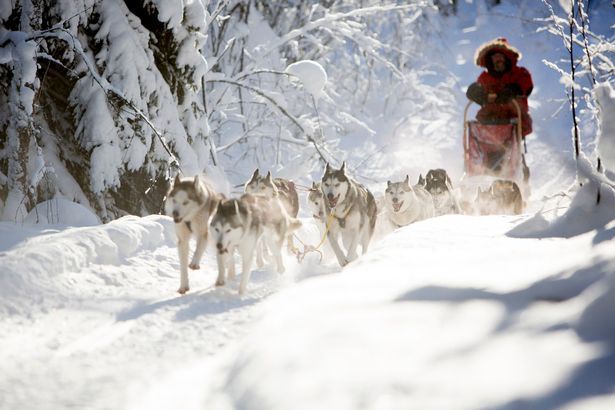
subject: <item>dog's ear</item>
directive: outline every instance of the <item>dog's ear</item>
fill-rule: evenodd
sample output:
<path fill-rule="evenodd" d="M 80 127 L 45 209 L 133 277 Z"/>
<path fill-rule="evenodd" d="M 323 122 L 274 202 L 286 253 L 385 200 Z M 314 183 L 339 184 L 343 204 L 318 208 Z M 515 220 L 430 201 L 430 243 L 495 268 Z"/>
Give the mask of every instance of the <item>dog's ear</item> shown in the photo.
<path fill-rule="evenodd" d="M 233 201 L 236 215 L 239 220 L 242 225 L 243 223 L 242 216 L 240 212 L 239 205 L 239 201 L 236 199 L 231 200 Z"/>
<path fill-rule="evenodd" d="M 389 180 L 387 180 L 387 188 L 389 188 L 392 184 L 393 183 Z"/>
<path fill-rule="evenodd" d="M 312 181 L 312 188 L 310 189 L 315 190 L 319 189 L 318 188 L 318 187 L 315 181 Z"/>
<path fill-rule="evenodd" d="M 329 163 L 327 161 L 324 173 L 326 174 L 330 173 L 331 168 Z"/>
<path fill-rule="evenodd" d="M 417 184 L 421 186 L 425 186 L 426 185 L 426 181 L 424 177 L 423 179 L 422 172 L 420 175 L 419 173 L 419 177 L 417 183 Z"/>
<path fill-rule="evenodd" d="M 405 185 L 409 187 L 410 186 L 409 183 L 409 175 L 406 175 L 404 182 Z"/>
<path fill-rule="evenodd" d="M 175 178 L 173 184 L 176 185 L 180 183 L 181 179 L 179 173 L 177 173 Z"/>
<path fill-rule="evenodd" d="M 249 181 L 250 182 L 254 181 L 259 178 L 260 173 L 259 175 L 259 170 L 260 169 L 256 168 L 251 177 Z"/>
<path fill-rule="evenodd" d="M 198 174 L 194 176 L 193 183 L 195 190 L 196 194 L 200 194 L 201 188 L 200 179 Z"/>
<path fill-rule="evenodd" d="M 347 162 L 343 161 L 339 171 L 345 174 L 346 168 L 346 163 Z"/>
<path fill-rule="evenodd" d="M 268 171 L 265 178 L 268 182 L 272 183 L 272 179 L 273 179 L 270 171 Z"/>

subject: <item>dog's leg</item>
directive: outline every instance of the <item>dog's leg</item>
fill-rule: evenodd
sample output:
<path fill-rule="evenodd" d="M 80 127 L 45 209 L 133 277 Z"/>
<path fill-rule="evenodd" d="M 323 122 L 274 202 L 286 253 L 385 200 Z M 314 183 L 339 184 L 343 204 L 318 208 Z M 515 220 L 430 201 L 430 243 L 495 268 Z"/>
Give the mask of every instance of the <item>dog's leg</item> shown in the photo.
<path fill-rule="evenodd" d="M 362 255 L 366 254 L 367 253 L 370 242 L 373 235 L 373 231 L 369 226 L 365 226 L 361 233 L 360 234 L 361 241 Z"/>
<path fill-rule="evenodd" d="M 216 257 L 218 268 L 218 276 L 214 286 L 225 286 L 225 274 L 226 266 L 225 266 L 228 262 L 232 263 L 232 259 L 228 255 L 217 252 Z M 230 265 L 229 268 L 230 271 Z"/>
<path fill-rule="evenodd" d="M 271 236 L 267 236 L 266 240 L 269 248 L 271 250 L 272 254 L 275 259 L 276 263 L 277 272 L 281 274 L 286 270 L 283 263 L 282 254 L 282 249 L 284 242 L 286 238 L 284 235 L 281 235 L 277 238 Z"/>
<path fill-rule="evenodd" d="M 353 229 L 348 233 L 349 239 L 348 237 L 349 243 L 347 249 L 348 249 L 347 258 L 349 262 L 353 261 L 358 258 L 357 249 L 361 230 Z"/>
<path fill-rule="evenodd" d="M 245 245 L 239 248 L 239 251 L 242 258 L 242 275 L 239 288 L 239 295 L 243 295 L 245 293 L 250 276 L 251 272 L 251 265 L 254 252 L 256 244 L 251 244 L 249 245 Z"/>
<path fill-rule="evenodd" d="M 189 244 L 189 236 L 185 235 L 180 235 L 182 236 L 178 236 L 178 252 L 180 267 L 180 286 L 177 293 L 184 294 L 189 290 L 188 268 Z"/>
<path fill-rule="evenodd" d="M 267 249 L 265 242 L 263 238 L 261 238 L 258 243 L 256 247 L 256 264 L 258 268 L 262 268 L 265 264 L 264 259 L 264 253 L 266 253 Z"/>
<path fill-rule="evenodd" d="M 293 235 L 292 233 L 287 235 L 287 246 L 288 252 L 292 254 L 296 254 L 297 250 L 297 249 L 294 244 Z"/>
<path fill-rule="evenodd" d="M 197 237 L 196 249 L 195 249 L 192 260 L 189 266 L 190 269 L 196 270 L 200 269 L 200 261 L 204 252 L 206 248 L 207 242 L 207 233 L 205 233 Z"/>
<path fill-rule="evenodd" d="M 341 249 L 338 240 L 338 233 L 336 232 L 334 233 L 329 230 L 327 237 L 331 247 L 335 254 L 339 264 L 343 267 L 349 262 Z"/>
<path fill-rule="evenodd" d="M 226 264 L 228 269 L 228 273 L 227 276 L 229 280 L 234 280 L 236 276 L 235 266 L 234 253 L 234 248 L 229 250 L 225 257 L 226 257 Z"/>

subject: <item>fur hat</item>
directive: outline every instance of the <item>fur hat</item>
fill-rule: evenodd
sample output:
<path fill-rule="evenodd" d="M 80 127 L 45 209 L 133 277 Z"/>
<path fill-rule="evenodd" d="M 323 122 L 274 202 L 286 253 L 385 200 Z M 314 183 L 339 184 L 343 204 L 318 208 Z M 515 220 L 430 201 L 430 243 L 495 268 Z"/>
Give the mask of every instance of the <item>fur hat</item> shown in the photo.
<path fill-rule="evenodd" d="M 510 61 L 513 66 L 522 58 L 522 54 L 515 48 L 509 44 L 506 38 L 500 37 L 482 45 L 477 50 L 475 56 L 475 62 L 477 66 L 484 67 L 488 67 L 488 57 L 495 52 L 499 52 L 505 55 Z"/>

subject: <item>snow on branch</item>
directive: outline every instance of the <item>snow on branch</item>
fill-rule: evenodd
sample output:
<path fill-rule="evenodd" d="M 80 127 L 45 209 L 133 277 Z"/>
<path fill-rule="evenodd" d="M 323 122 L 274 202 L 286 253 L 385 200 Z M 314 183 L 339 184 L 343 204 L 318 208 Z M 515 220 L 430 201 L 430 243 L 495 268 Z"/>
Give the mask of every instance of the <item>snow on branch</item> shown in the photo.
<path fill-rule="evenodd" d="M 328 157 L 324 155 L 325 149 L 319 145 L 313 137 L 313 136 L 308 133 L 298 120 L 283 107 L 272 97 L 268 95 L 262 90 L 247 84 L 232 80 L 226 79 L 210 79 L 206 82 L 230 84 L 250 91 L 258 95 L 263 98 L 274 107 L 283 115 L 287 118 L 305 135 L 307 140 L 313 145 L 320 158 L 324 161 L 329 161 Z"/>
<path fill-rule="evenodd" d="M 123 101 L 133 110 L 135 114 L 145 122 L 151 129 L 157 137 L 174 164 L 181 170 L 179 162 L 169 147 L 163 135 L 154 125 L 149 118 L 137 107 L 135 103 L 125 96 L 123 92 L 115 87 L 99 74 L 94 64 L 86 54 L 79 40 L 69 31 L 61 27 L 53 27 L 55 28 L 32 33 L 25 41 L 36 40 L 43 38 L 54 38 L 64 41 L 72 46 L 72 49 L 78 53 L 87 67 L 90 74 L 96 83 L 107 93 L 113 94 Z"/>
<path fill-rule="evenodd" d="M 398 6 L 394 5 L 376 6 L 361 8 L 344 13 L 329 13 L 320 19 L 309 22 L 302 27 L 290 31 L 271 44 L 263 54 L 267 55 L 292 40 L 305 35 L 307 32 L 326 27 L 331 30 L 338 31 L 337 27 L 330 23 L 338 23 L 349 18 L 360 17 L 377 13 L 399 10 L 418 9 L 425 7 L 428 3 L 424 1 L 420 1 L 409 5 Z"/>

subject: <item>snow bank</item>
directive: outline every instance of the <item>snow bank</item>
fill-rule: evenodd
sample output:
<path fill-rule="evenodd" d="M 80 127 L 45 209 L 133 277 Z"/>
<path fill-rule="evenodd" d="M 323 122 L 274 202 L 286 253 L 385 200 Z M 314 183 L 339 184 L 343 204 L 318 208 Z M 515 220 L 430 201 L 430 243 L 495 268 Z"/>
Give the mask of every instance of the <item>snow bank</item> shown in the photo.
<path fill-rule="evenodd" d="M 0 253 L 0 313 L 21 313 L 52 309 L 65 304 L 78 297 L 82 289 L 79 282 L 96 281 L 93 277 L 84 278 L 79 276 L 82 270 L 93 263 L 107 265 L 119 265 L 133 255 L 144 250 L 151 250 L 164 245 L 174 245 L 174 230 L 172 220 L 164 216 L 153 216 L 142 218 L 127 216 L 105 225 L 81 228 L 70 228 L 59 231 L 50 231 L 45 234 L 14 245 L 10 252 Z M 9 232 L 11 224 L 4 222 L 2 231 Z"/>
<path fill-rule="evenodd" d="M 600 110 L 600 134 L 598 142 L 598 151 L 605 167 L 611 171 L 615 171 L 615 91 L 611 85 L 605 82 L 596 86 L 594 90 L 594 95 Z"/>
<path fill-rule="evenodd" d="M 51 224 L 77 227 L 92 226 L 101 224 L 100 219 L 89 209 L 77 203 L 61 198 L 50 200 L 37 204 L 35 208 L 31 210 L 24 220 L 25 224 Z"/>
<path fill-rule="evenodd" d="M 606 242 L 594 247 L 591 233 L 568 241 L 518 240 L 499 236 L 515 224 L 513 217 L 449 217 L 433 218 L 393 232 L 366 255 L 343 270 L 340 274 L 308 280 L 272 298 L 262 321 L 220 367 L 212 369 L 204 400 L 193 408 L 270 410 L 283 409 L 356 409 L 507 408 L 523 401 L 519 408 L 554 409 L 604 384 L 603 373 L 592 374 L 591 369 L 606 367 L 610 359 L 598 345 L 580 343 L 576 332 L 602 340 L 613 336 L 608 311 L 612 308 L 613 270 L 615 244 Z M 469 261 L 482 251 L 482 269 Z M 578 381 L 577 371 L 582 371 L 583 379 Z M 583 255 L 595 254 L 593 260 Z"/>

